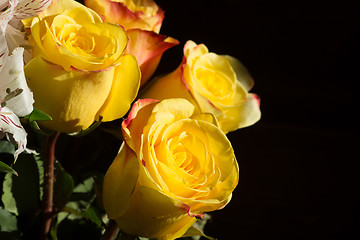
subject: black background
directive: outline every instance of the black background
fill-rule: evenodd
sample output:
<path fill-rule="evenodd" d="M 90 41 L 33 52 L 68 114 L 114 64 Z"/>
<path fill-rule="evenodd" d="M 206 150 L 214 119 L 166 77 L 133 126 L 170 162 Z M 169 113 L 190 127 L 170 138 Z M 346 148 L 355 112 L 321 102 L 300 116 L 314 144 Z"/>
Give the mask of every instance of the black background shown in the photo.
<path fill-rule="evenodd" d="M 360 3 L 340 1 L 333 3 L 326 1 L 290 1 L 286 2 L 251 0 L 226 0 L 220 1 L 206 0 L 161 1 L 157 2 L 166 12 L 161 33 L 180 40 L 180 45 L 168 51 L 164 56 L 157 73 L 171 72 L 180 63 L 182 56 L 182 47 L 189 38 L 197 43 L 204 43 L 212 52 L 231 55 L 239 59 L 250 71 L 255 81 L 255 86 L 252 91 L 261 97 L 262 120 L 253 126 L 228 134 L 236 153 L 240 168 L 240 182 L 233 195 L 232 201 L 222 210 L 213 212 L 211 222 L 207 224 L 205 231 L 208 235 L 223 239 L 360 239 L 359 175 L 358 134 L 359 66 L 360 26 L 359 28 Z"/>

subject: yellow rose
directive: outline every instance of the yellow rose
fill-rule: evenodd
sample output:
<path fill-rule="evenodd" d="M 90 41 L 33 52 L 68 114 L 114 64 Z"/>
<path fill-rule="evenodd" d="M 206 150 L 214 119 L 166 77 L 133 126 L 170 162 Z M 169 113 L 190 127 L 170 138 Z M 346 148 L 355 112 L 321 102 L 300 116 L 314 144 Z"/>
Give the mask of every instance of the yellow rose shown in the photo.
<path fill-rule="evenodd" d="M 34 106 L 50 115 L 54 119 L 50 121 L 45 121 L 40 124 L 51 130 L 62 132 L 76 132 L 88 127 L 102 115 L 104 121 L 110 121 L 122 117 L 129 109 L 131 102 L 135 99 L 139 86 L 140 74 L 136 59 L 130 55 L 123 55 L 127 42 L 126 32 L 121 27 L 111 24 L 102 22 L 100 16 L 92 10 L 72 0 L 54 0 L 50 6 L 37 17 L 33 18 L 30 26 L 31 34 L 30 40 L 34 47 L 33 53 L 34 57 L 25 67 L 25 72 L 29 86 L 34 94 L 35 102 Z"/>
<path fill-rule="evenodd" d="M 135 103 L 127 119 L 123 121 L 122 126 L 124 141 L 118 155 L 106 173 L 103 188 L 103 203 L 109 218 L 114 219 L 122 230 L 131 235 L 162 239 L 166 240 L 181 237 L 204 212 L 212 211 L 223 208 L 230 201 L 232 193 L 238 182 L 238 165 L 231 144 L 224 133 L 216 125 L 216 119 L 210 114 L 194 114 L 194 106 L 185 99 L 167 99 L 160 102 L 152 99 L 142 99 Z"/>
<path fill-rule="evenodd" d="M 159 79 L 141 96 L 145 98 L 153 98 L 161 100 L 168 98 L 179 97 L 187 99 L 197 106 L 198 111 L 206 113 L 212 113 L 218 120 L 221 128 L 225 133 L 254 124 L 260 119 L 259 98 L 254 94 L 247 92 L 253 87 L 253 80 L 243 65 L 236 59 L 230 56 L 224 55 L 218 55 L 208 51 L 207 47 L 203 44 L 197 45 L 192 41 L 188 41 L 184 48 L 184 56 L 183 61 L 179 67 L 173 72 Z"/>
<path fill-rule="evenodd" d="M 89 0 L 84 3 L 104 17 L 106 23 L 107 22 L 122 25 L 126 30 L 129 38 L 129 42 L 125 52 L 135 56 L 138 62 L 142 74 L 141 79 L 141 86 L 148 81 L 155 71 L 164 52 L 168 49 L 179 44 L 179 43 L 176 39 L 158 34 L 164 17 L 164 13 L 157 5 L 154 1 L 150 0 L 143 1 L 135 0 Z"/>

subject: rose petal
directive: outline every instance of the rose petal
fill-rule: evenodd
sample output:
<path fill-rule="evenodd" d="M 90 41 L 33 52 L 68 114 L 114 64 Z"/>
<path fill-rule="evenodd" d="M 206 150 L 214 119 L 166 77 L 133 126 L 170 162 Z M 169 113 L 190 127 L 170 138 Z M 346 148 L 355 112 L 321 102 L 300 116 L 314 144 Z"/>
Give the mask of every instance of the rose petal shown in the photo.
<path fill-rule="evenodd" d="M 137 95 L 140 84 L 140 71 L 137 64 L 135 57 L 131 55 L 125 55 L 120 58 L 119 65 L 115 69 L 113 81 L 111 89 L 107 99 L 97 114 L 102 116 L 104 121 L 111 121 L 119 118 L 125 115 L 125 114 L 129 109 L 131 104 Z"/>
<path fill-rule="evenodd" d="M 158 102 L 158 100 L 152 99 L 139 99 L 139 100 L 135 102 L 127 118 L 127 120 L 126 118 L 122 124 L 122 127 L 127 128 L 131 122 L 136 116 L 139 110 L 143 108 L 145 106 L 152 103 Z"/>
<path fill-rule="evenodd" d="M 85 5 L 91 8 L 97 12 L 104 17 L 104 21 L 113 23 L 121 25 L 126 29 L 140 29 L 152 31 L 159 33 L 161 25 L 164 18 L 164 11 L 158 7 L 154 1 L 142 1 L 144 4 L 157 11 L 155 15 L 150 14 L 150 18 L 141 14 L 141 11 L 135 11 L 130 10 L 124 3 L 118 1 L 104 0 L 85 0 Z"/>
<path fill-rule="evenodd" d="M 142 75 L 141 80 L 141 85 L 143 85 L 152 75 L 155 71 L 159 63 L 163 53 L 168 49 L 179 44 L 179 41 L 170 37 L 166 37 L 165 35 L 156 34 L 155 32 L 138 29 L 131 29 L 126 31 L 129 39 L 129 40 L 126 52 L 127 53 L 135 56 L 137 60 L 141 70 Z"/>
<path fill-rule="evenodd" d="M 93 10 L 86 7 L 82 4 L 76 1 L 72 0 L 52 0 L 52 4 L 50 4 L 50 6 L 40 13 L 38 15 L 40 19 L 45 18 L 43 17 L 61 14 L 70 9 L 80 8 L 83 9 L 90 14 L 92 19 L 91 22 L 93 22 L 98 23 L 103 22 L 100 16 L 94 11 Z M 82 17 L 84 16 L 80 16 L 78 17 Z"/>
<path fill-rule="evenodd" d="M 140 146 L 139 141 L 134 142 L 133 139 L 139 139 L 141 138 L 142 130 L 144 126 L 144 119 L 148 119 L 150 117 L 153 107 L 144 107 L 151 104 L 153 105 L 158 102 L 158 100 L 150 99 L 141 99 L 137 101 L 136 101 L 133 106 L 129 114 L 129 117 L 123 121 L 122 125 L 122 129 L 123 137 L 126 142 L 130 147 L 132 149 L 137 153 L 136 149 L 139 149 Z"/>
<path fill-rule="evenodd" d="M 155 106 L 153 110 L 153 113 L 169 113 L 173 115 L 175 117 L 171 120 L 175 121 L 179 119 L 188 118 L 193 114 L 195 107 L 188 101 L 184 99 L 180 98 L 174 98 L 170 99 L 166 99 L 162 101 Z"/>
<path fill-rule="evenodd" d="M 96 115 L 98 111 L 104 103 L 110 91 L 114 74 L 114 67 L 106 71 L 96 72 L 85 72 L 76 70 L 68 72 L 61 67 L 50 63 L 40 57 L 36 57 L 29 62 L 25 67 L 25 74 L 29 80 L 28 82 L 30 89 L 35 89 L 34 94 L 35 101 L 34 106 L 51 116 L 54 119 L 50 121 L 42 121 L 40 124 L 46 128 L 57 131 L 71 133 L 86 129 L 97 119 Z"/>
<path fill-rule="evenodd" d="M 238 80 L 241 84 L 246 90 L 246 91 L 250 91 L 253 87 L 254 85 L 254 81 L 250 74 L 243 64 L 237 59 L 231 56 L 227 55 L 223 55 L 229 62 L 231 64 L 232 68 L 235 72 L 236 76 Z"/>
<path fill-rule="evenodd" d="M 81 8 L 76 8 L 65 11 L 62 15 L 45 17 L 43 21 L 39 21 L 39 18 L 34 18 L 31 27 L 33 41 L 35 42 L 34 50 L 35 56 L 39 54 L 49 61 L 61 66 L 68 71 L 74 68 L 86 71 L 100 71 L 116 64 L 125 49 L 127 42 L 127 37 L 124 29 L 115 25 L 107 23 L 103 23 L 91 22 L 92 16 L 87 9 Z M 61 34 L 58 33 L 63 30 L 64 24 L 68 21 L 75 26 L 78 22 L 82 26 L 78 31 L 74 32 L 76 38 L 81 38 L 83 33 L 88 40 L 94 39 L 95 48 L 89 50 L 83 50 L 81 54 L 77 51 L 77 47 L 73 48 L 61 40 Z M 70 17 L 75 16 L 76 21 Z M 111 49 L 107 48 L 114 47 Z"/>
<path fill-rule="evenodd" d="M 183 98 L 187 100 L 194 105 L 198 105 L 197 104 L 188 90 L 186 86 L 182 80 L 182 70 L 179 66 L 175 71 L 162 77 L 158 79 L 154 79 L 154 80 L 150 87 L 145 90 L 142 94 L 141 92 L 141 98 L 151 98 L 155 99 L 162 100 L 170 98 Z M 166 89 L 166 91 L 163 90 Z"/>
<path fill-rule="evenodd" d="M 181 207 L 184 204 L 173 198 L 171 198 L 160 192 L 148 187 L 137 185 L 132 196 L 128 211 L 122 216 L 116 219 L 116 221 L 121 228 L 123 230 L 129 234 L 148 237 L 151 238 L 156 238 L 160 240 L 172 240 L 182 236 L 187 230 L 197 219 L 194 217 L 190 217 L 185 209 Z M 140 209 L 138 206 L 145 206 Z"/>
<path fill-rule="evenodd" d="M 130 204 L 131 197 L 137 182 L 139 167 L 138 160 L 135 154 L 127 145 L 123 143 L 120 149 L 119 153 L 109 168 L 104 179 L 103 188 L 103 202 L 104 206 L 107 211 L 109 218 L 114 219 L 123 215 L 124 215 Z"/>
<path fill-rule="evenodd" d="M 186 59 L 186 63 L 190 66 L 192 66 L 194 61 L 199 57 L 204 54 L 209 53 L 208 48 L 203 44 L 196 45 L 196 43 L 190 40 L 186 42 L 183 52 L 184 52 L 184 56 Z"/>
<path fill-rule="evenodd" d="M 224 132 L 226 133 L 235 129 L 242 128 L 250 126 L 259 121 L 261 117 L 261 113 L 259 105 L 260 103 L 259 97 L 255 94 L 249 93 L 245 102 L 241 105 L 235 108 L 230 108 L 226 110 L 225 114 L 232 117 L 225 118 L 219 123 Z"/>

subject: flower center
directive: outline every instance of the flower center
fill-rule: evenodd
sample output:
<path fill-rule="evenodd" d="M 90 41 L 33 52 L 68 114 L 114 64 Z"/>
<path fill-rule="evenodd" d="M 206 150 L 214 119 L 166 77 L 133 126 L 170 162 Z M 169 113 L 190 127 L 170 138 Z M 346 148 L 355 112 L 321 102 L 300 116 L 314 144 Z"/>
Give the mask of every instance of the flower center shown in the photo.
<path fill-rule="evenodd" d="M 77 24 L 65 24 L 61 30 L 57 33 L 57 37 L 59 41 L 62 45 L 65 45 L 74 52 L 78 53 L 81 51 L 83 51 L 87 53 L 91 53 L 94 50 L 95 46 L 95 42 L 93 37 L 88 34 L 84 31 L 83 31 L 81 26 Z"/>
<path fill-rule="evenodd" d="M 232 87 L 232 85 L 228 78 L 225 76 L 220 72 L 216 72 L 212 70 L 208 69 L 198 69 L 196 73 L 196 77 L 199 82 L 205 90 L 209 93 L 214 96 L 219 97 L 226 95 L 231 91 Z"/>

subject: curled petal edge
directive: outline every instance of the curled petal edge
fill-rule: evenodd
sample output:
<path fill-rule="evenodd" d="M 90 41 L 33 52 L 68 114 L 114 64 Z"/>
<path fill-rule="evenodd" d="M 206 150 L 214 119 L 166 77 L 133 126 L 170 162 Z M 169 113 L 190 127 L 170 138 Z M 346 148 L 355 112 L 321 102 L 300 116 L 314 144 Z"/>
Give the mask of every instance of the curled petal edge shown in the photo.
<path fill-rule="evenodd" d="M 26 147 L 27 141 L 27 134 L 25 130 L 22 126 L 19 119 L 9 108 L 5 107 L 1 108 L 0 109 L 0 132 L 2 132 L 6 133 L 8 140 L 12 141 L 13 140 L 15 141 L 17 149 L 14 153 L 14 161 L 15 163 L 17 159 L 19 154 L 25 151 L 27 153 L 36 153 L 35 151 L 27 149 Z M 10 134 L 11 136 L 7 135 Z"/>

